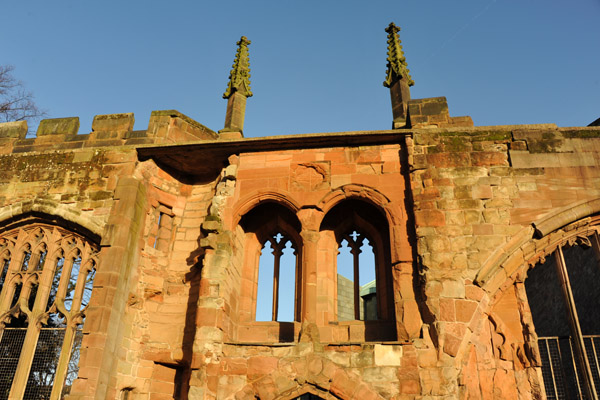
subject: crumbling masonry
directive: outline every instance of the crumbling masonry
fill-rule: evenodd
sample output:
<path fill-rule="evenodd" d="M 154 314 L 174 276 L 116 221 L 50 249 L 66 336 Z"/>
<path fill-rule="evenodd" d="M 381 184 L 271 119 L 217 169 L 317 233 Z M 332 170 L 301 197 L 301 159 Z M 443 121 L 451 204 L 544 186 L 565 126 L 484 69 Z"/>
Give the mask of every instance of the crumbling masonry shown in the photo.
<path fill-rule="evenodd" d="M 410 99 L 411 80 L 395 25 L 388 27 L 388 68 L 384 85 L 390 88 L 393 117 L 392 130 L 243 138 L 245 100 L 251 95 L 247 38 L 241 39 L 225 96 L 228 100 L 225 127 L 218 133 L 174 110 L 152 112 L 147 130 L 133 131 L 133 114 L 96 115 L 90 134 L 80 134 L 78 117 L 41 120 L 36 137 L 26 139 L 26 122 L 0 123 L 0 399 L 252 399 L 544 399 L 572 395 L 597 399 L 600 388 L 600 324 L 596 322 L 599 307 L 600 127 L 559 128 L 553 124 L 474 127 L 470 117 L 450 117 L 445 98 Z M 341 273 L 344 245 L 350 249 L 348 272 Z M 367 284 L 360 280 L 370 269 L 373 279 Z M 365 261 L 367 242 L 372 255 Z"/>

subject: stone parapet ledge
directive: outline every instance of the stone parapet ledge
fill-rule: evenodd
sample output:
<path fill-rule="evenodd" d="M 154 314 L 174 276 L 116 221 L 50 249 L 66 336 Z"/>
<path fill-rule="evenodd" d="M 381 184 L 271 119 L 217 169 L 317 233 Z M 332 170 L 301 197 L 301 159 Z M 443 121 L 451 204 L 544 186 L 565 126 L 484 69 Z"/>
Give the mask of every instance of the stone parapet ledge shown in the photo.
<path fill-rule="evenodd" d="M 90 140 L 119 139 L 124 139 L 128 133 L 132 132 L 133 130 L 135 119 L 133 113 L 123 113 L 120 114 L 96 115 L 92 123 L 92 132 L 90 135 Z"/>
<path fill-rule="evenodd" d="M 64 135 L 68 136 L 77 135 L 80 125 L 78 117 L 68 117 L 66 118 L 59 118 L 47 119 L 41 120 L 37 130 L 36 136 L 39 138 L 43 136 L 54 135 Z"/>
<path fill-rule="evenodd" d="M 191 141 L 216 139 L 220 136 L 215 132 L 205 126 L 181 113 L 175 110 L 161 110 L 157 111 L 152 111 L 147 131 L 147 136 L 156 138 L 156 143 L 178 143 Z"/>
<path fill-rule="evenodd" d="M 214 140 L 220 138 L 218 134 L 201 124 L 175 110 L 153 111 L 147 130 L 133 131 L 135 119 L 133 113 L 127 113 L 96 115 L 92 123 L 91 133 L 85 134 L 78 134 L 80 125 L 78 117 L 45 119 L 40 122 L 35 137 L 27 138 L 28 127 L 26 121 L 0 123 L 0 154 L 32 152 L 40 152 L 54 150 L 65 150 L 97 147 L 157 144 L 171 144 L 195 142 L 202 140 Z"/>
<path fill-rule="evenodd" d="M 7 154 L 11 153 L 13 148 L 13 144 L 17 141 L 25 138 L 28 130 L 27 121 L 16 121 L 14 122 L 10 122 L 0 123 L 0 154 Z"/>
<path fill-rule="evenodd" d="M 435 98 L 416 99 L 408 101 L 408 114 L 406 128 L 434 128 L 457 127 L 473 127 L 473 122 L 470 116 L 452 117 L 449 114 L 447 99 L 444 97 L 433 97 Z"/>
<path fill-rule="evenodd" d="M 10 122 L 0 123 L 0 139 L 21 139 L 25 138 L 28 130 L 28 126 L 26 121 L 16 121 L 14 122 Z"/>

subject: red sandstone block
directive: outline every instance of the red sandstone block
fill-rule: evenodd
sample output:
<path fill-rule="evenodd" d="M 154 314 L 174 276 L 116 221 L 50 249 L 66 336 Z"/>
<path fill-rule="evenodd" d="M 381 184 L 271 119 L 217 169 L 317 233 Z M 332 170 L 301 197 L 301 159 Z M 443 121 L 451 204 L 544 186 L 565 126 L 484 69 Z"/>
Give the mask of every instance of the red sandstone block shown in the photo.
<path fill-rule="evenodd" d="M 443 321 L 456 321 L 455 301 L 454 299 L 440 298 L 439 303 L 440 301 L 440 319 Z"/>
<path fill-rule="evenodd" d="M 230 358 L 224 359 L 221 365 L 221 369 L 220 373 L 224 375 L 246 375 L 248 368 L 248 363 L 246 359 L 241 357 L 234 358 Z"/>
<path fill-rule="evenodd" d="M 331 383 L 330 390 L 333 394 L 341 398 L 350 398 L 356 390 L 359 382 L 359 380 L 354 377 L 349 375 L 340 368 L 334 375 Z"/>
<path fill-rule="evenodd" d="M 292 155 L 292 163 L 298 163 L 315 161 L 318 153 L 314 152 L 311 152 L 307 150 L 305 150 L 301 152 L 298 152 Z"/>
<path fill-rule="evenodd" d="M 492 198 L 493 195 L 491 186 L 487 185 L 477 185 L 473 187 L 472 194 L 473 198 L 480 199 L 488 199 Z"/>
<path fill-rule="evenodd" d="M 175 368 L 170 368 L 160 364 L 155 364 L 153 369 L 152 378 L 154 380 L 168 382 L 174 382 L 176 372 Z"/>
<path fill-rule="evenodd" d="M 278 359 L 277 357 L 270 357 L 259 356 L 255 357 L 251 357 L 248 361 L 248 369 L 247 374 L 250 379 L 256 379 L 262 376 L 267 375 L 271 373 L 277 369 Z"/>
<path fill-rule="evenodd" d="M 446 333 L 453 335 L 459 338 L 462 338 L 466 332 L 467 328 L 465 324 L 456 322 L 457 323 L 446 323 L 444 328 Z"/>
<path fill-rule="evenodd" d="M 436 200 L 440 198 L 440 192 L 438 188 L 432 187 L 427 187 L 422 190 L 420 194 L 416 195 L 414 195 L 414 200 L 417 201 L 425 201 Z"/>
<path fill-rule="evenodd" d="M 471 319 L 476 309 L 477 309 L 478 303 L 474 301 L 464 300 L 459 300 L 455 301 L 456 315 L 456 320 L 460 322 L 469 322 Z"/>
<path fill-rule="evenodd" d="M 428 210 L 435 209 L 437 208 L 437 204 L 436 201 L 419 201 L 419 202 L 415 204 L 416 209 L 419 210 Z"/>
<path fill-rule="evenodd" d="M 398 383 L 400 383 L 400 392 L 403 394 L 420 394 L 421 390 L 420 389 L 420 383 L 418 377 L 417 379 L 409 380 L 402 380 Z"/>
<path fill-rule="evenodd" d="M 137 370 L 137 372 L 136 376 L 139 378 L 145 378 L 143 379 L 151 378 L 154 370 L 152 367 L 145 367 L 139 366 Z"/>
<path fill-rule="evenodd" d="M 398 162 L 394 161 L 384 161 L 382 167 L 382 173 L 386 174 L 399 172 L 400 170 L 400 166 Z"/>
<path fill-rule="evenodd" d="M 445 216 L 443 212 L 438 210 L 428 210 L 424 211 L 415 211 L 415 217 L 417 227 L 434 226 L 445 226 Z"/>
<path fill-rule="evenodd" d="M 465 297 L 470 300 L 480 301 L 483 297 L 485 294 L 484 290 L 477 286 L 473 285 L 466 285 L 465 288 Z"/>
<path fill-rule="evenodd" d="M 444 352 L 453 357 L 457 355 L 461 342 L 461 340 L 453 335 L 449 334 L 446 334 L 444 338 Z"/>
<path fill-rule="evenodd" d="M 173 394 L 161 393 L 150 393 L 149 396 L 149 400 L 173 400 Z"/>
<path fill-rule="evenodd" d="M 440 167 L 444 168 L 469 166 L 470 162 L 468 153 L 455 153 L 446 153 L 426 154 L 426 163 L 430 166 Z"/>
<path fill-rule="evenodd" d="M 492 224 L 477 224 L 479 225 L 474 225 L 472 226 L 474 235 L 493 235 L 494 232 Z"/>
<path fill-rule="evenodd" d="M 361 400 L 378 400 L 381 398 L 380 397 L 377 393 L 370 389 L 370 388 L 366 383 L 362 382 L 357 388 L 353 395 L 352 399 Z"/>
<path fill-rule="evenodd" d="M 356 171 L 356 164 L 351 163 L 353 164 L 333 164 L 331 167 L 331 175 L 335 175 L 354 174 Z"/>
<path fill-rule="evenodd" d="M 198 308 L 196 319 L 196 326 L 215 326 L 216 321 L 217 309 L 213 308 Z"/>
<path fill-rule="evenodd" d="M 171 395 L 171 397 L 174 392 L 174 383 L 172 382 L 165 382 L 156 380 L 152 380 L 150 384 L 150 392 L 156 393 L 159 394 L 169 394 Z"/>
<path fill-rule="evenodd" d="M 334 149 L 323 154 L 324 160 L 332 161 L 332 164 L 337 163 L 346 163 L 348 160 L 347 154 L 344 150 Z"/>
<path fill-rule="evenodd" d="M 508 165 L 507 156 L 506 152 L 471 152 L 471 161 L 473 166 L 483 166 L 504 165 Z"/>

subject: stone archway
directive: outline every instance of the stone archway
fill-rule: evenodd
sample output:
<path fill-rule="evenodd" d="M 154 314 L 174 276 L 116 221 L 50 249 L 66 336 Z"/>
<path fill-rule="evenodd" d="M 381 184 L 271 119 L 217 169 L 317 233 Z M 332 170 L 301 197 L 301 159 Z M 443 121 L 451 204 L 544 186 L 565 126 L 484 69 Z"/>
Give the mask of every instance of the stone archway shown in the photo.
<path fill-rule="evenodd" d="M 342 367 L 331 361 L 319 355 L 311 354 L 306 356 L 289 358 L 280 360 L 278 370 L 263 376 L 242 388 L 235 396 L 236 400 L 282 400 L 305 399 L 301 396 L 308 394 L 324 400 L 348 400 L 353 399 L 368 400 L 384 400 L 378 393 L 358 375 L 347 371 Z"/>
<path fill-rule="evenodd" d="M 480 270 L 474 282 L 481 289 L 480 309 L 469 325 L 470 330 L 463 338 L 457 358 L 462 367 L 460 383 L 461 391 L 474 398 L 545 398 L 537 333 L 534 324 L 525 285 L 529 270 L 538 264 L 542 264 L 563 246 L 571 246 L 597 234 L 600 229 L 600 199 L 579 203 L 567 208 L 558 210 L 525 228 L 503 247 L 495 251 Z"/>

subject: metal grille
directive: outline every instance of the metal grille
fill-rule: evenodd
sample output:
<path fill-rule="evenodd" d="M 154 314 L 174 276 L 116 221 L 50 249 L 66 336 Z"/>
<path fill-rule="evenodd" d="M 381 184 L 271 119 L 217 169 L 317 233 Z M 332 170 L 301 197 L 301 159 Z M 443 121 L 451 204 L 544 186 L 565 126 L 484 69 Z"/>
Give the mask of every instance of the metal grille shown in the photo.
<path fill-rule="evenodd" d="M 42 328 L 40 332 L 24 396 L 24 399 L 49 399 L 55 379 L 61 348 L 66 330 L 62 328 Z"/>
<path fill-rule="evenodd" d="M 590 364 L 592 375 L 593 383 L 596 389 L 596 391 L 600 393 L 600 336 L 594 336 L 590 335 L 588 336 L 584 336 L 584 339 L 586 355 Z"/>
<path fill-rule="evenodd" d="M 540 352 L 542 364 L 542 374 L 548 400 L 555 399 L 585 399 L 583 384 L 577 363 L 574 357 L 572 339 L 569 337 L 547 337 L 537 339 Z M 600 336 L 589 336 L 584 336 L 585 351 L 592 371 L 593 383 L 597 391 L 600 391 Z"/>
<path fill-rule="evenodd" d="M 542 364 L 542 374 L 546 391 L 547 399 L 551 400 L 560 399 L 567 399 L 564 380 L 564 376 L 560 362 L 560 348 L 558 338 L 539 338 L 538 343 Z"/>
<path fill-rule="evenodd" d="M 71 355 L 69 360 L 68 367 L 64 384 L 61 395 L 61 399 L 62 398 L 70 393 L 71 387 L 78 375 L 80 355 L 81 345 L 83 337 L 83 333 L 81 329 L 76 331 L 72 348 Z"/>
<path fill-rule="evenodd" d="M 13 378 L 16 371 L 19 358 L 27 330 L 26 328 L 5 328 L 1 334 L 2 336 L 0 340 L 0 400 L 8 399 L 9 394 Z"/>
<path fill-rule="evenodd" d="M 593 383 L 598 392 L 600 389 L 600 379 L 597 352 L 596 346 L 598 345 L 598 337 L 584 336 L 585 351 L 591 368 Z M 596 340 L 596 343 L 593 342 Z"/>

